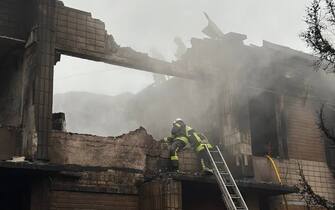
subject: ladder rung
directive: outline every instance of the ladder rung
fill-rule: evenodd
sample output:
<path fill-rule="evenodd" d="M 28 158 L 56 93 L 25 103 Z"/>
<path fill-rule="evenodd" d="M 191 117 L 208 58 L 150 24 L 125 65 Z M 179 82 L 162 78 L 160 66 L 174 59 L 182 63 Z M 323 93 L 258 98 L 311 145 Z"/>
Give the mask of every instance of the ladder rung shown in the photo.
<path fill-rule="evenodd" d="M 224 164 L 224 162 L 218 161 L 219 162 L 215 162 L 215 163 Z"/>
<path fill-rule="evenodd" d="M 223 179 L 226 185 L 228 185 L 233 184 L 231 180 L 225 179 Z"/>
<path fill-rule="evenodd" d="M 231 195 L 231 198 L 234 199 L 240 199 L 240 196 L 236 195 Z"/>
<path fill-rule="evenodd" d="M 219 153 L 217 152 L 216 151 L 213 155 L 212 153 L 212 155 L 213 159 L 217 159 L 221 160 L 223 159 L 219 156 L 214 156 L 215 154 L 215 153 Z"/>
<path fill-rule="evenodd" d="M 231 180 L 232 179 L 229 179 L 225 178 L 224 181 L 228 183 L 225 184 L 233 184 Z M 235 185 L 234 184 L 234 186 L 235 186 Z"/>
<path fill-rule="evenodd" d="M 226 180 L 225 179 L 225 183 L 226 187 L 228 185 L 231 185 L 231 182 Z M 230 187 L 231 186 L 229 186 L 229 187 Z"/>

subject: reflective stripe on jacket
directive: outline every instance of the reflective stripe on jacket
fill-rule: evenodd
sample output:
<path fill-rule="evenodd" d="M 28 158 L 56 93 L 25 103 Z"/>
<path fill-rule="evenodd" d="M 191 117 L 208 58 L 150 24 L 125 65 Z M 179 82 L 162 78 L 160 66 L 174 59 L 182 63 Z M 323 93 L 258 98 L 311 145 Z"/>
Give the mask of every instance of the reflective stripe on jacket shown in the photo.
<path fill-rule="evenodd" d="M 207 138 L 202 134 L 197 132 L 192 128 L 188 126 L 182 127 L 184 126 L 179 127 L 174 125 L 173 129 L 172 127 L 173 135 L 170 137 L 168 137 L 170 143 L 176 140 L 178 140 L 182 141 L 186 144 L 188 144 L 189 143 L 193 149 L 197 152 L 201 151 L 201 150 L 205 149 L 205 146 L 209 147 L 207 148 L 212 148 L 211 144 L 209 143 Z M 174 132 L 177 131 L 179 132 Z"/>

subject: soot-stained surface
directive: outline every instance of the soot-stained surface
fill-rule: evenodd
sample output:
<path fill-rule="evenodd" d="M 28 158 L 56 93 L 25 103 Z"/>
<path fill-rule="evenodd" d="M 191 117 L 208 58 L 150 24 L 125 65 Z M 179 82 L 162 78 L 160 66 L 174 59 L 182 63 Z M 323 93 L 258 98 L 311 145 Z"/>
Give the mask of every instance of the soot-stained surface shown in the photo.
<path fill-rule="evenodd" d="M 192 210 L 196 209 L 209 210 L 223 210 L 227 209 L 224 204 L 223 200 L 221 198 L 221 193 L 217 185 L 215 184 L 192 182 L 184 181 L 182 184 L 182 193 L 183 191 L 182 198 L 183 210 Z"/>

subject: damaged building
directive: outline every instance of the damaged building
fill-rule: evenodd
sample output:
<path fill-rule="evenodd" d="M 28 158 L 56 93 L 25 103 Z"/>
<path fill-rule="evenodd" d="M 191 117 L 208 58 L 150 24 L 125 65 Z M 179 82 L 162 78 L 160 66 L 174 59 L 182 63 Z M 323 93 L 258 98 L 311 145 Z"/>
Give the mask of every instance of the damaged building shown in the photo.
<path fill-rule="evenodd" d="M 249 209 L 306 209 L 296 187 L 299 182 L 299 164 L 303 169 L 306 177 L 315 192 L 329 200 L 335 201 L 335 152 L 334 145 L 325 138 L 317 127 L 316 111 L 323 103 L 331 107 L 334 102 L 334 91 L 330 87 L 332 80 L 322 74 L 313 71 L 314 56 L 264 41 L 262 46 L 245 45 L 246 36 L 238 33 L 229 33 L 210 38 L 191 40 L 192 47 L 186 50 L 179 60 L 171 63 L 161 61 L 117 44 L 112 35 L 107 33 L 103 21 L 93 18 L 90 13 L 67 7 L 59 0 L 0 0 L 0 156 L 0 209 L 13 210 L 77 209 L 162 210 L 226 209 L 221 193 L 214 176 L 203 176 L 199 173 L 200 167 L 195 153 L 188 148 L 180 152 L 179 173 L 165 173 L 169 156 L 167 146 L 158 140 L 169 133 L 169 127 L 174 118 L 181 116 L 208 136 L 212 144 L 220 146 Z M 176 77 L 145 89 L 137 94 L 134 105 L 129 105 L 129 117 L 145 126 L 118 137 L 106 137 L 66 132 L 62 125 L 63 114 L 52 115 L 54 65 L 61 59 L 62 54 Z M 176 110 L 168 103 L 171 98 L 175 99 L 181 109 Z M 328 109 L 327 116 L 333 116 L 332 109 Z"/>

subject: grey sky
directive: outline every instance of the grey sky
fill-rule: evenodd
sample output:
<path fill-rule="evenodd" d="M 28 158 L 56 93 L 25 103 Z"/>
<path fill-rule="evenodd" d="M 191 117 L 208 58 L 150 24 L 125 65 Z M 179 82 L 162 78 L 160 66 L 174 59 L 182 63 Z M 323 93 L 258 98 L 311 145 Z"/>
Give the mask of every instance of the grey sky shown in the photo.
<path fill-rule="evenodd" d="M 299 50 L 306 51 L 304 43 L 299 39 L 298 35 L 305 27 L 303 20 L 306 4 L 310 1 L 304 0 L 188 0 L 68 0 L 63 0 L 64 5 L 91 12 L 94 18 L 98 18 L 105 22 L 107 31 L 112 34 L 121 46 L 129 46 L 139 51 L 148 52 L 154 48 L 163 54 L 167 60 L 173 60 L 175 49 L 173 42 L 174 36 L 180 36 L 189 47 L 189 42 L 192 37 L 204 37 L 201 31 L 207 24 L 202 12 L 206 11 L 210 16 L 225 33 L 232 31 L 248 35 L 248 43 L 260 45 L 263 39 Z M 55 93 L 71 91 L 85 91 L 113 95 L 126 91 L 135 92 L 139 90 L 152 82 L 152 77 L 150 73 L 123 68 L 64 56 L 55 68 Z"/>

